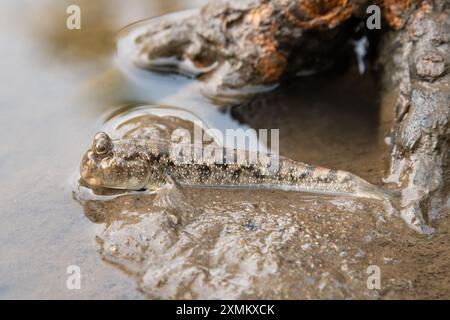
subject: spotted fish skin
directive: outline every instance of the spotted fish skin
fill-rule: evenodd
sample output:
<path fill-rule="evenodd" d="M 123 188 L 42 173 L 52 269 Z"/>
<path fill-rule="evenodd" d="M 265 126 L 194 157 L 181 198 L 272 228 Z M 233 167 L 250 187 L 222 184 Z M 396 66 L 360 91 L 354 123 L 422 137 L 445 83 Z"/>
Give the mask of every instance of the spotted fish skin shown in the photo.
<path fill-rule="evenodd" d="M 124 139 L 112 140 L 104 133 L 98 133 L 94 139 L 93 146 L 86 153 L 80 167 L 81 176 L 91 187 L 98 187 L 139 190 L 143 188 L 150 189 L 158 189 L 172 179 L 181 185 L 194 187 L 257 188 L 315 193 L 323 194 L 346 195 L 366 198 L 383 199 L 390 194 L 380 188 L 349 172 L 324 168 L 285 158 L 267 154 L 219 147 L 215 145 L 201 146 L 189 144 L 171 144 L 170 142 L 144 139 Z"/>
<path fill-rule="evenodd" d="M 261 153 L 225 148 L 220 149 L 219 156 L 215 155 L 194 157 L 195 152 L 202 155 L 201 149 L 192 145 L 182 145 L 174 157 L 174 152 L 170 150 L 168 145 L 162 144 L 153 144 L 153 147 L 146 147 L 149 158 L 149 163 L 151 170 L 151 177 L 148 185 L 150 189 L 166 182 L 168 175 L 180 184 L 185 186 L 198 187 L 255 188 L 339 195 L 347 195 L 367 198 L 382 199 L 386 196 L 385 192 L 376 186 L 349 172 L 310 165 L 305 163 L 278 156 L 271 156 L 266 153 Z"/>

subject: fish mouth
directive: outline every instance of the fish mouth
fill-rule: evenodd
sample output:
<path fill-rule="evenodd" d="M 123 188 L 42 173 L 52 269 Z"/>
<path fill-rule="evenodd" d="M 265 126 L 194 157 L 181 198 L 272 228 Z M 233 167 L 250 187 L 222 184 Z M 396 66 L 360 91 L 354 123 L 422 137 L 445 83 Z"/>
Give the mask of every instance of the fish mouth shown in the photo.
<path fill-rule="evenodd" d="M 120 184 L 109 185 L 104 183 L 101 178 L 89 176 L 85 176 L 81 175 L 80 180 L 80 184 L 81 184 L 91 189 L 98 189 L 119 190 L 123 191 L 125 190 L 132 191 L 136 191 L 145 189 L 145 184 L 143 183 L 127 184 L 122 185 Z"/>
<path fill-rule="evenodd" d="M 100 179 L 92 177 L 85 177 L 81 176 L 80 181 L 82 182 L 88 186 L 92 188 L 102 188 L 103 186 L 101 183 Z"/>
<path fill-rule="evenodd" d="M 92 170 L 93 169 L 88 166 L 84 165 L 81 165 L 80 170 L 80 183 L 82 183 L 88 187 L 92 188 L 96 188 L 103 187 L 102 179 L 94 174 L 93 174 Z"/>

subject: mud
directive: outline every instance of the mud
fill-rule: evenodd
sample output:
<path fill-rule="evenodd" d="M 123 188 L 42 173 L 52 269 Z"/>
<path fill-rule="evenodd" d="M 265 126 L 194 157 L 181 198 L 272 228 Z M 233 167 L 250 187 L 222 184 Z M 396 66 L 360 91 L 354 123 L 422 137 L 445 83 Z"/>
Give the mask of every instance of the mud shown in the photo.
<path fill-rule="evenodd" d="M 343 198 L 330 198 L 286 192 L 215 190 L 178 190 L 168 186 L 156 196 L 146 194 L 123 196 L 110 200 L 91 200 L 84 203 L 85 214 L 94 222 L 102 225 L 103 229 L 96 237 L 102 258 L 134 278 L 140 291 L 148 298 L 189 299 L 371 299 L 448 298 L 449 260 L 448 220 L 442 220 L 438 234 L 432 239 L 420 237 L 405 225 L 400 218 L 386 215 L 385 209 L 377 203 Z M 378 265 L 381 271 L 381 290 L 369 290 L 367 286 L 367 267 Z"/>

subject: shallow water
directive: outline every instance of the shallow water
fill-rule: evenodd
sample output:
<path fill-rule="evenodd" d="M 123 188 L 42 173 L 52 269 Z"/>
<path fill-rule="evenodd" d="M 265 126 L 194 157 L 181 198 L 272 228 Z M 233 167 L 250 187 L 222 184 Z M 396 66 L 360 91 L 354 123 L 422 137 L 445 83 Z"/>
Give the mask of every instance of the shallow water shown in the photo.
<path fill-rule="evenodd" d="M 129 85 L 113 62 L 115 48 L 114 37 L 121 28 L 135 21 L 165 12 L 170 9 L 186 7 L 185 2 L 157 1 L 78 1 L 82 9 L 82 30 L 70 31 L 65 28 L 66 8 L 72 1 L 1 1 L 0 9 L 2 13 L 0 37 L 2 45 L 0 100 L 0 131 L 5 138 L 0 149 L 0 178 L 0 210 L 2 222 L 0 226 L 0 298 L 137 298 L 141 296 L 135 289 L 134 281 L 99 258 L 95 235 L 98 228 L 86 218 L 82 209 L 72 198 L 73 176 L 77 171 L 80 159 L 102 120 L 104 112 L 141 99 L 128 90 Z M 69 265 L 79 265 L 82 272 L 82 290 L 68 290 L 66 286 L 66 270 Z"/>
<path fill-rule="evenodd" d="M 180 76 L 129 72 L 115 58 L 115 36 L 122 27 L 149 16 L 197 5 L 203 2 L 149 1 L 81 1 L 83 25 L 81 31 L 68 31 L 65 27 L 65 10 L 70 1 L 27 1 L 26 7 L 11 0 L 0 3 L 2 15 L 0 37 L 2 45 L 0 100 L 0 130 L 4 139 L 0 153 L 0 213 L 0 298 L 202 298 L 384 298 L 449 298 L 449 224 L 445 218 L 436 222 L 437 234 L 431 238 L 418 235 L 406 227 L 400 219 L 387 215 L 381 204 L 344 198 L 331 198 L 285 192 L 220 190 L 185 190 L 180 194 L 169 189 L 156 196 L 148 193 L 132 194 L 108 199 L 89 195 L 80 204 L 77 180 L 78 165 L 95 132 L 106 125 L 106 130 L 112 130 L 118 116 L 121 123 L 141 110 L 135 106 L 159 105 L 183 108 L 181 118 L 201 118 L 208 126 L 220 129 L 250 126 L 257 128 L 280 128 L 281 154 L 296 159 L 353 172 L 374 183 L 380 183 L 386 169 L 387 147 L 384 142 L 390 124 L 389 101 L 378 101 L 376 83 L 368 72 L 361 78 L 355 68 L 343 74 L 313 78 L 288 84 L 265 97 L 256 99 L 245 109 L 237 108 L 231 113 L 247 125 L 240 123 L 200 94 L 196 82 Z M 382 269 L 382 290 L 366 289 L 366 268 L 374 263 Z M 68 290 L 66 269 L 70 264 L 81 267 L 82 281 L 81 290 Z M 141 127 L 146 127 L 155 118 L 146 118 Z M 173 115 L 173 109 L 159 108 L 168 112 Z"/>

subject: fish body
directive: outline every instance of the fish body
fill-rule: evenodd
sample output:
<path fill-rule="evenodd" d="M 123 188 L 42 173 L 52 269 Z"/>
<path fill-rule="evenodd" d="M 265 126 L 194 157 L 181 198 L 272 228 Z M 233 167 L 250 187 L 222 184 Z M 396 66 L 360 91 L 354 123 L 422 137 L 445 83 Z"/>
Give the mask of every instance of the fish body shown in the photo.
<path fill-rule="evenodd" d="M 315 166 L 275 155 L 220 147 L 216 145 L 211 145 L 204 147 L 191 144 L 175 144 L 165 141 L 142 139 L 125 139 L 111 140 L 106 133 L 98 133 L 94 139 L 93 145 L 84 156 L 80 168 L 81 177 L 89 185 L 94 188 L 102 187 L 106 188 L 135 190 L 146 189 L 158 189 L 172 179 L 182 186 L 199 187 L 232 188 L 255 188 L 339 195 L 346 195 L 366 198 L 383 199 L 391 194 L 386 191 L 349 172 Z"/>

